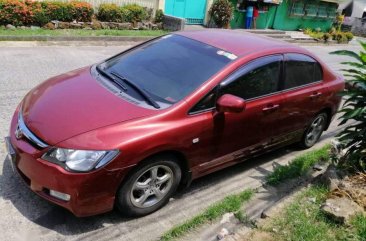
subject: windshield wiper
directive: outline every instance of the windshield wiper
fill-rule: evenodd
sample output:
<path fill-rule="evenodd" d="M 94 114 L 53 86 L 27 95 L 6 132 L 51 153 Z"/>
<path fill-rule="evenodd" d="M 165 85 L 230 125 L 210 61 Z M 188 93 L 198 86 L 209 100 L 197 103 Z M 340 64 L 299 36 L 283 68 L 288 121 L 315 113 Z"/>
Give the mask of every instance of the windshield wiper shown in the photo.
<path fill-rule="evenodd" d="M 154 107 L 158 109 L 160 109 L 160 105 L 155 101 L 153 99 L 143 88 L 141 88 L 137 85 L 123 76 L 115 72 L 111 72 L 110 74 L 122 80 L 132 87 L 137 91 L 139 92 L 141 96 L 143 96 L 148 103 Z"/>
<path fill-rule="evenodd" d="M 116 86 L 124 91 L 128 91 L 127 90 L 126 86 L 123 85 L 123 83 L 121 83 L 119 79 L 117 79 L 105 71 L 103 70 L 98 66 L 96 66 L 97 71 L 99 72 L 106 77 L 112 81 Z"/>

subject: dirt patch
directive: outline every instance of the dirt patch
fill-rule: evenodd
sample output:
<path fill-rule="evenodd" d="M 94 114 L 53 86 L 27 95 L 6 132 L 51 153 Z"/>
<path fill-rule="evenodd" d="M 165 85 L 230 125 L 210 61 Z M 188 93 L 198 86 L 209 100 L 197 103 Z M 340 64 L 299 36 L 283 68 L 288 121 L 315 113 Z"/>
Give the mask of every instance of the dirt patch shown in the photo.
<path fill-rule="evenodd" d="M 366 174 L 364 173 L 357 173 L 357 174 L 349 177 L 345 177 L 339 184 L 337 188 L 330 193 L 329 196 L 330 198 L 339 197 L 345 197 L 350 199 L 357 203 L 357 204 L 365 209 L 366 209 Z"/>
<path fill-rule="evenodd" d="M 252 237 L 249 237 L 248 241 L 272 241 L 276 240 L 272 237 L 271 233 L 266 232 L 262 231 L 256 231 L 258 232 L 254 232 L 251 236 Z"/>

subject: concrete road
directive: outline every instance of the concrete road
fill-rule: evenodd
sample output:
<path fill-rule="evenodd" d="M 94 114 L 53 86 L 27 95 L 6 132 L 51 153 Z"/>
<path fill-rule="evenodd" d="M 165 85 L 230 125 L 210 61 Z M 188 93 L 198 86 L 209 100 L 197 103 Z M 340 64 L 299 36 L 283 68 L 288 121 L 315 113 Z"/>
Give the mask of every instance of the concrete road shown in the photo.
<path fill-rule="evenodd" d="M 176 195 L 172 201 L 161 210 L 149 216 L 137 219 L 126 219 L 120 216 L 116 211 L 101 215 L 87 218 L 77 218 L 65 210 L 47 202 L 32 193 L 19 177 L 12 173 L 9 161 L 5 157 L 4 147 L 0 147 L 0 240 L 122 240 L 157 240 L 162 233 L 201 211 L 211 204 L 230 194 L 235 193 L 247 188 L 255 188 L 261 185 L 264 177 L 276 164 L 285 164 L 301 151 L 293 147 L 285 148 L 270 154 L 246 162 L 202 178 L 194 182 L 190 188 Z M 8 132 L 8 127 L 13 110 L 25 94 L 36 85 L 49 77 L 102 60 L 125 49 L 130 46 L 111 46 L 107 47 L 97 46 L 40 46 L 34 43 L 0 43 L 0 137 L 6 136 Z M 333 68 L 339 70 L 341 61 L 347 59 L 343 57 L 331 56 L 327 52 L 344 48 L 358 50 L 357 44 L 353 43 L 346 46 L 307 46 L 306 48 L 315 53 Z M 326 143 L 339 130 L 334 122 L 328 132 L 324 134 L 321 142 Z M 4 146 L 1 138 L 0 145 Z"/>

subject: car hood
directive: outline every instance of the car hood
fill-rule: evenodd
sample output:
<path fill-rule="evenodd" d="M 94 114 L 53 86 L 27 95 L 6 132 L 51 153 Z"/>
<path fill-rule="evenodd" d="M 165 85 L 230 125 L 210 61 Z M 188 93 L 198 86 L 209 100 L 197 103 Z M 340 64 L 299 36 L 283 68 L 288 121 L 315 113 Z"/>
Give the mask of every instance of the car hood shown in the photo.
<path fill-rule="evenodd" d="M 53 145 L 72 137 L 95 129 L 122 122 L 151 115 L 157 111 L 144 108 L 129 102 L 117 96 L 98 83 L 90 74 L 90 66 L 82 69 L 76 70 L 50 79 L 44 82 L 30 91 L 23 100 L 22 107 L 23 117 L 28 128 L 36 135 L 48 144 Z"/>

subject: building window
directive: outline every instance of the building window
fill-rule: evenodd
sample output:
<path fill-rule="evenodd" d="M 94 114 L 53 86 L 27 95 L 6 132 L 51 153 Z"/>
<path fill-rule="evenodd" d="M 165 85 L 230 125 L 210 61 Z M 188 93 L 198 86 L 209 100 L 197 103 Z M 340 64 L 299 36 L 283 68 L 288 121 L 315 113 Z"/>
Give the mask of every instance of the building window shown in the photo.
<path fill-rule="evenodd" d="M 303 16 L 305 15 L 304 6 L 304 2 L 300 1 L 293 1 L 290 8 L 290 15 L 293 16 Z"/>
<path fill-rule="evenodd" d="M 338 4 L 332 3 L 321 2 L 315 1 L 293 0 L 289 8 L 289 14 L 290 16 L 299 17 L 320 18 L 326 19 L 324 18 L 334 19 L 336 15 L 337 5 Z"/>
<path fill-rule="evenodd" d="M 318 13 L 318 5 L 314 3 L 306 3 L 304 8 L 305 12 L 305 15 L 309 17 L 317 17 Z"/>

